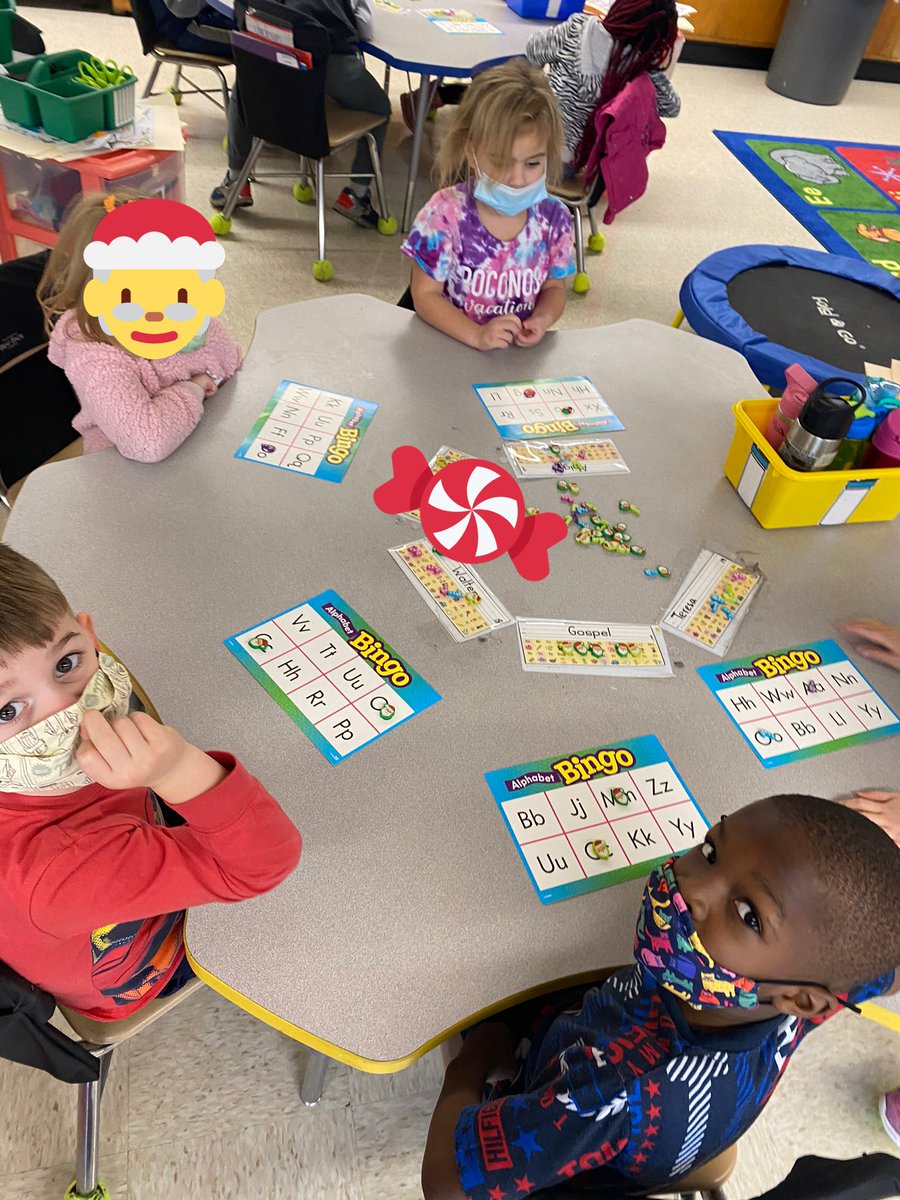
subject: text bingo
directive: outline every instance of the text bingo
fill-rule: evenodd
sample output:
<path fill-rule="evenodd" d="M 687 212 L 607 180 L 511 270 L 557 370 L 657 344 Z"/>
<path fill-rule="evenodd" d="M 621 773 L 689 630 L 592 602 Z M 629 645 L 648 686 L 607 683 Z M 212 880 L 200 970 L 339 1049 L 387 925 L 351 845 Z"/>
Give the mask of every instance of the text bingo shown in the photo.
<path fill-rule="evenodd" d="M 623 425 L 588 378 L 582 376 L 520 382 L 472 385 L 504 440 L 543 438 L 584 433 L 601 433 L 624 429 Z"/>
<path fill-rule="evenodd" d="M 441 697 L 335 591 L 327 591 L 225 640 L 226 646 L 312 742 L 333 763 L 339 763 L 366 744 L 378 738 L 436 703 Z"/>
<path fill-rule="evenodd" d="M 248 461 L 334 482 L 342 481 L 378 406 L 374 402 L 357 399 L 285 380 L 281 382 L 234 456 Z"/>
<path fill-rule="evenodd" d="M 513 618 L 471 567 L 436 553 L 425 539 L 421 539 L 388 551 L 415 585 L 419 592 L 457 642 L 489 633 L 496 629 L 512 624 Z"/>
<path fill-rule="evenodd" d="M 834 640 L 826 640 L 792 648 L 760 654 L 698 669 L 700 675 L 730 716 L 765 767 L 769 768 L 900 732 L 900 721 Z"/>
<path fill-rule="evenodd" d="M 541 902 L 546 904 L 647 875 L 654 864 L 701 842 L 710 826 L 656 737 L 647 735 L 608 746 L 571 753 L 487 773 L 485 778 Z"/>

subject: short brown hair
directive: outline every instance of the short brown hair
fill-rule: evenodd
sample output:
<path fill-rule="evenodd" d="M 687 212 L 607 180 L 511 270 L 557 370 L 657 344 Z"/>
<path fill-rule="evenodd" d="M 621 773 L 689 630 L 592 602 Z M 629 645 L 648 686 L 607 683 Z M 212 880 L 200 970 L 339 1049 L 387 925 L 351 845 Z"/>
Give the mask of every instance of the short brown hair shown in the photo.
<path fill-rule="evenodd" d="M 441 148 L 438 162 L 440 186 L 447 186 L 465 177 L 467 169 L 466 149 L 471 147 L 488 155 L 495 162 L 504 166 L 510 164 L 514 139 L 528 129 L 537 129 L 547 137 L 547 176 L 552 183 L 559 175 L 564 137 L 558 103 L 543 72 L 522 58 L 516 58 L 476 75 L 467 90 L 450 131 Z"/>
<path fill-rule="evenodd" d="M 71 611 L 68 602 L 56 583 L 43 569 L 4 543 L 0 543 L 0 660 L 9 657 L 28 647 L 41 647 L 51 641 L 62 618 Z"/>

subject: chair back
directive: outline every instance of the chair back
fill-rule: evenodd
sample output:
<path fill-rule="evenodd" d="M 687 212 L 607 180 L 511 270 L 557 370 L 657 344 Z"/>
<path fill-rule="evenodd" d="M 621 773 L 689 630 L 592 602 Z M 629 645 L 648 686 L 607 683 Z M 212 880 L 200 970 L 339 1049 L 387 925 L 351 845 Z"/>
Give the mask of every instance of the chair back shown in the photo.
<path fill-rule="evenodd" d="M 236 74 L 236 96 L 244 125 L 252 136 L 312 159 L 325 158 L 330 150 L 325 101 L 325 74 L 329 53 L 330 35 L 322 24 L 292 8 L 281 0 L 254 0 L 253 11 L 263 17 L 268 16 L 291 31 L 294 48 L 308 54 L 311 66 L 304 70 L 295 59 L 292 66 L 283 61 L 290 54 L 278 57 L 278 48 L 261 41 L 255 41 L 245 33 L 246 6 L 239 0 L 234 10 L 238 33 L 231 38 Z"/>
<path fill-rule="evenodd" d="M 47 353 L 48 337 L 44 329 L 43 314 L 35 293 L 50 251 L 40 253 L 0 263 L 0 423 L 0 477 L 8 487 L 74 442 L 78 436 L 71 423 L 79 410 L 78 399 L 64 372 L 50 361 Z"/>
<path fill-rule="evenodd" d="M 141 42 L 142 50 L 145 55 L 151 54 L 156 46 L 162 40 L 162 35 L 158 29 L 152 9 L 148 0 L 131 0 L 131 9 Z"/>

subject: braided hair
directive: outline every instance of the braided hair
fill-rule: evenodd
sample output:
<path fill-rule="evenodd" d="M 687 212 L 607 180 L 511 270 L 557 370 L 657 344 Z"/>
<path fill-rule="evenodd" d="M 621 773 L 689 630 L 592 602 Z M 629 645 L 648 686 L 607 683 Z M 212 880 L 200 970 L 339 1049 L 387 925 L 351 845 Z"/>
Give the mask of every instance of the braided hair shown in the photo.
<path fill-rule="evenodd" d="M 602 23 L 614 42 L 597 101 L 597 110 L 602 109 L 630 82 L 645 71 L 666 69 L 670 63 L 677 35 L 677 13 L 675 0 L 615 0 Z M 594 120 L 590 119 L 575 153 L 574 165 L 579 169 L 588 160 L 596 138 Z"/>

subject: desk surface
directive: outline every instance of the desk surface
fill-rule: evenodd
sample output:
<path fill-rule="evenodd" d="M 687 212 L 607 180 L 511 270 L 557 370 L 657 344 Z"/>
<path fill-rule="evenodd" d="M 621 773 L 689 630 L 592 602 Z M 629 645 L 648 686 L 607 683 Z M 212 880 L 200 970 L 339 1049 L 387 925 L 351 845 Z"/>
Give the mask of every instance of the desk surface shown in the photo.
<path fill-rule="evenodd" d="M 641 887 L 637 881 L 546 907 L 540 905 L 482 777 L 486 770 L 655 732 L 711 820 L 775 790 L 843 794 L 854 787 L 896 784 L 897 740 L 889 739 L 765 771 L 694 670 L 713 659 L 695 647 L 671 638 L 674 678 L 630 681 L 521 672 L 512 629 L 464 645 L 453 642 L 385 551 L 416 534 L 414 525 L 375 510 L 371 491 L 388 477 L 391 450 L 406 441 L 431 454 L 442 442 L 499 462 L 499 439 L 471 388 L 472 383 L 586 372 L 626 424 L 615 437 L 632 474 L 587 482 L 581 494 L 607 512 L 624 495 L 640 506 L 639 529 L 650 560 L 673 566 L 672 580 L 646 579 L 638 562 L 566 543 L 551 552 L 552 575 L 540 584 L 521 581 L 506 557 L 480 570 L 513 614 L 643 622 L 657 620 L 702 543 L 757 559 L 770 579 L 735 639 L 733 657 L 834 635 L 834 621 L 865 610 L 896 619 L 900 579 L 900 528 L 886 524 L 771 532 L 760 528 L 721 473 L 733 426 L 729 405 L 759 388 L 738 354 L 690 335 L 645 321 L 551 334 L 535 349 L 483 354 L 463 348 L 408 313 L 367 297 L 346 295 L 263 312 L 244 368 L 211 404 L 200 428 L 166 463 L 130 463 L 111 451 L 47 467 L 28 480 L 8 524 L 8 541 L 43 564 L 59 581 L 74 607 L 92 610 L 100 636 L 126 660 L 165 718 L 202 746 L 232 748 L 277 796 L 305 835 L 299 870 L 275 892 L 239 905 L 212 905 L 193 912 L 187 925 L 190 952 L 233 998 L 337 1057 L 398 1065 L 466 1017 L 528 988 L 628 958 Z M 225 648 L 222 639 L 331 586 L 396 647 L 444 699 L 339 766 L 330 766 Z M 344 483 L 336 486 L 233 459 L 233 453 L 280 379 L 290 378 L 377 401 L 380 407 Z M 890 704 L 900 704 L 900 675 L 869 663 L 865 673 Z M 553 480 L 526 483 L 529 503 L 552 511 L 559 507 Z"/>
<path fill-rule="evenodd" d="M 404 11 L 395 12 L 375 7 L 373 14 L 373 36 L 361 44 L 362 50 L 398 68 L 420 74 L 463 78 L 509 58 L 523 55 L 529 34 L 556 22 L 525 20 L 513 12 L 503 0 L 462 0 L 458 7 L 484 19 L 503 32 L 499 34 L 451 34 L 444 32 L 416 10 L 439 6 L 427 0 L 417 3 L 410 0 L 396 0 Z M 226 15 L 233 15 L 234 0 L 209 0 L 213 7 Z"/>

